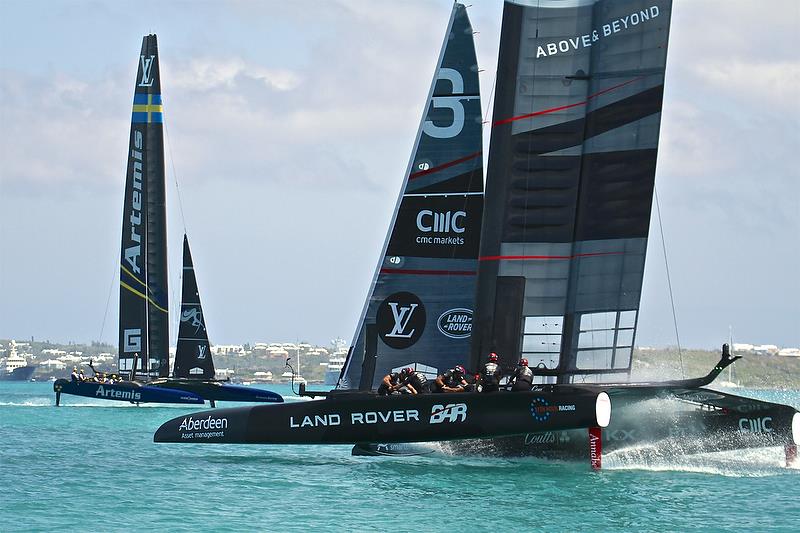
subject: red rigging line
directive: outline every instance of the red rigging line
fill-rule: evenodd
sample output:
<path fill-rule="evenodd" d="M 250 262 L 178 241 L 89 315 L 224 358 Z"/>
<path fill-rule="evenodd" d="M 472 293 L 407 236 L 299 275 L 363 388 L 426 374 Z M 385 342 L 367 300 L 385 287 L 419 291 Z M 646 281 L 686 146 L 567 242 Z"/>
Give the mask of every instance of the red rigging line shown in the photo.
<path fill-rule="evenodd" d="M 587 105 L 589 101 L 601 95 L 623 87 L 627 85 L 640 80 L 644 78 L 644 76 L 640 76 L 595 93 L 588 96 L 585 100 L 575 103 L 538 111 L 501 120 L 496 121 L 491 125 L 494 127 L 520 120 L 526 119 L 576 107 Z"/>
<path fill-rule="evenodd" d="M 614 252 L 602 252 L 586 253 L 570 255 L 557 256 L 535 255 L 496 256 L 485 256 L 479 257 L 479 261 L 519 260 L 571 260 L 576 258 L 621 255 L 625 253 L 621 251 L 616 251 Z"/>
<path fill-rule="evenodd" d="M 461 158 L 424 170 L 412 173 L 409 176 L 409 180 L 412 180 L 422 176 L 434 173 L 480 156 L 483 151 L 477 151 Z"/>

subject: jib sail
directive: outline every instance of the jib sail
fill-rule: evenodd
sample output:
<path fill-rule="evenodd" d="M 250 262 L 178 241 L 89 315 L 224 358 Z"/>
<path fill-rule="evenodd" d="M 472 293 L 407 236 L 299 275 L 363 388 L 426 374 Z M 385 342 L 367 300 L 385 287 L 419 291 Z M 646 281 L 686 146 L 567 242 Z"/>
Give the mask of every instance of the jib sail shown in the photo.
<path fill-rule="evenodd" d="M 143 38 L 133 102 L 123 216 L 120 280 L 119 370 L 126 373 L 133 368 L 134 358 L 138 358 L 136 373 L 152 376 L 167 376 L 169 372 L 168 349 L 168 316 L 165 190 L 160 76 L 156 35 L 148 35 Z"/>
<path fill-rule="evenodd" d="M 183 378 L 213 379 L 215 375 L 213 360 L 210 351 L 210 347 L 190 250 L 187 238 L 184 234 L 183 249 L 182 296 L 179 329 L 173 373 L 174 378 Z"/>
<path fill-rule="evenodd" d="M 481 110 L 476 59 L 472 28 L 464 6 L 456 3 L 453 8 L 423 117 L 387 238 L 349 354 L 338 384 L 338 388 L 374 388 L 386 373 L 394 368 L 410 366 L 432 373 L 445 367 L 465 362 L 469 354 L 483 197 Z M 378 338 L 375 363 L 364 365 L 368 330 L 373 323 Z M 362 377 L 362 367 L 368 370 Z"/>
<path fill-rule="evenodd" d="M 481 241 L 476 328 L 472 359 L 476 364 L 493 350 L 509 365 L 522 356 L 548 370 L 562 382 L 619 380 L 618 373 L 629 373 L 638 315 L 655 173 L 671 7 L 672 0 L 507 0 L 504 10 L 488 169 L 486 207 Z"/>

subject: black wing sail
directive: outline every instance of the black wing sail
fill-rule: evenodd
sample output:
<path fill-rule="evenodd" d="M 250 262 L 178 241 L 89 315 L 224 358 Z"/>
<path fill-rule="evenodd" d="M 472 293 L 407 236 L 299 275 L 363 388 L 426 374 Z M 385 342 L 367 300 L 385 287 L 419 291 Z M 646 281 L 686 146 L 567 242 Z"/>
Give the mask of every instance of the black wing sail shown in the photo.
<path fill-rule="evenodd" d="M 517 0 L 505 2 L 487 183 L 486 210 L 482 232 L 475 344 L 472 355 L 475 364 L 490 351 L 496 351 L 507 365 L 521 356 L 548 368 L 559 382 L 619 380 L 614 374 L 629 373 L 640 299 L 655 173 L 671 7 L 671 0 Z"/>
<path fill-rule="evenodd" d="M 338 384 L 339 388 L 373 388 L 390 369 L 407 366 L 432 374 L 443 368 L 465 362 L 469 352 L 483 195 L 481 103 L 472 28 L 464 6 L 456 3 L 452 13 L 410 162 L 367 301 Z M 369 343 L 365 333 L 375 323 L 378 339 L 376 365 L 365 365 L 371 375 L 362 376 L 365 348 Z"/>
<path fill-rule="evenodd" d="M 183 247 L 183 262 L 181 311 L 177 344 L 173 374 L 175 378 L 213 379 L 215 375 L 215 370 L 210 350 L 208 337 L 190 250 L 187 238 L 184 234 Z"/>
<path fill-rule="evenodd" d="M 125 372 L 132 370 L 134 356 L 138 356 L 137 374 L 168 376 L 168 319 L 165 191 L 160 76 L 156 35 L 148 35 L 143 38 L 133 102 L 123 218 L 120 283 L 119 351 L 119 370 Z"/>

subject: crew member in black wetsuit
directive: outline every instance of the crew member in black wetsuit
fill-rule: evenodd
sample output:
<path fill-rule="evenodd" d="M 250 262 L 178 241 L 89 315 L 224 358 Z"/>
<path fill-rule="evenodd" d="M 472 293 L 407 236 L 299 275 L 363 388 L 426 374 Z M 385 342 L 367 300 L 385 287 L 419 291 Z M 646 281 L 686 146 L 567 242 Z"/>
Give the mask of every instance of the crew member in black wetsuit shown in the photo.
<path fill-rule="evenodd" d="M 75 382 L 79 381 L 79 379 L 78 372 L 76 367 L 73 367 L 73 369 L 71 375 L 71 381 Z"/>
<path fill-rule="evenodd" d="M 406 387 L 411 394 L 421 394 L 430 392 L 430 386 L 427 378 L 423 373 L 416 371 L 409 367 L 404 369 L 401 373 L 402 384 Z"/>
<path fill-rule="evenodd" d="M 528 366 L 528 359 L 522 358 L 519 362 L 517 367 L 512 374 L 509 380 L 512 391 L 530 391 L 532 387 L 533 377 L 533 372 Z"/>
<path fill-rule="evenodd" d="M 401 375 L 397 372 L 387 374 L 383 379 L 382 382 L 377 391 L 379 395 L 389 395 L 395 393 L 399 388 Z"/>
<path fill-rule="evenodd" d="M 456 365 L 454 368 L 447 371 L 437 377 L 435 383 L 435 392 L 464 392 L 470 390 L 472 386 L 468 384 L 464 378 L 465 370 L 462 365 Z"/>
<path fill-rule="evenodd" d="M 499 390 L 499 384 L 502 377 L 502 370 L 498 362 L 499 358 L 496 353 L 493 352 L 489 354 L 487 363 L 485 363 L 479 375 L 479 380 L 482 392 L 495 392 Z"/>

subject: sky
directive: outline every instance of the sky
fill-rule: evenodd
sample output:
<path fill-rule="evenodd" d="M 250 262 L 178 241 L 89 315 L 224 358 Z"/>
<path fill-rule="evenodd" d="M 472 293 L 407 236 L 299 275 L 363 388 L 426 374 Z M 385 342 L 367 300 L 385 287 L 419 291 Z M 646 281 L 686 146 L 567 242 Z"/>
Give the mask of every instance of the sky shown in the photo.
<path fill-rule="evenodd" d="M 132 93 L 142 35 L 158 33 L 167 140 L 168 206 L 172 310 L 179 306 L 180 240 L 187 229 L 212 344 L 301 340 L 327 345 L 335 336 L 350 340 L 365 299 L 407 165 L 451 7 L 450 0 L 146 1 L 0 0 L 0 317 L 0 338 L 117 342 L 119 238 Z M 656 182 L 681 346 L 716 348 L 732 334 L 735 341 L 800 347 L 800 49 L 795 35 L 800 23 L 800 1 L 674 0 Z M 659 221 L 654 208 L 637 338 L 639 345 L 676 345 Z M 475 31 L 484 107 L 490 115 L 502 8 L 501 0 L 473 0 L 469 12 Z"/>

